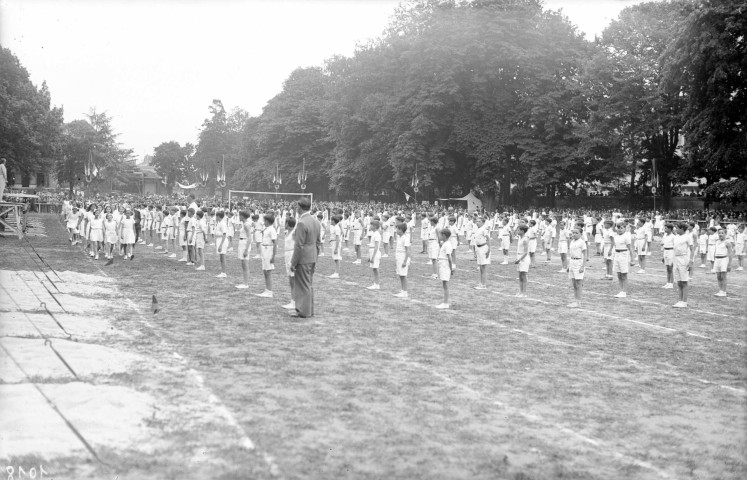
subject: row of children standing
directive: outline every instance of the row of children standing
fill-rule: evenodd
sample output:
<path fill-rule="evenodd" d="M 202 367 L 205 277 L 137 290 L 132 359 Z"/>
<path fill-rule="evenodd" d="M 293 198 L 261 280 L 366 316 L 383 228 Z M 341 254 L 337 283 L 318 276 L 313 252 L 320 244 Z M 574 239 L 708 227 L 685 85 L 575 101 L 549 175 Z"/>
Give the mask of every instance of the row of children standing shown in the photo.
<path fill-rule="evenodd" d="M 527 273 L 534 265 L 539 241 L 549 263 L 556 235 L 563 271 L 571 277 L 576 299 L 580 298 L 583 273 L 589 260 L 591 234 L 588 219 L 563 219 L 558 224 L 554 218 L 520 218 L 516 215 L 487 217 L 446 212 L 440 215 L 414 214 L 408 218 L 401 213 L 376 215 L 371 212 L 352 213 L 335 210 L 332 215 L 318 212 L 324 238 L 330 245 L 335 268 L 330 278 L 338 278 L 342 254 L 352 241 L 356 257 L 354 264 L 362 264 L 362 238 L 368 238 L 368 263 L 373 271 L 372 290 L 380 289 L 380 261 L 394 251 L 397 272 L 402 286 L 396 297 L 407 297 L 407 275 L 412 256 L 412 233 L 420 216 L 423 250 L 433 268 L 432 278 L 442 281 L 445 300 L 437 307 L 449 309 L 448 282 L 456 270 L 456 248 L 462 238 L 467 243 L 480 271 L 480 281 L 476 289 L 486 289 L 487 267 L 490 263 L 490 238 L 497 235 L 497 244 L 503 252 L 503 265 L 509 264 L 508 251 L 513 238 L 518 239 L 516 264 L 519 271 L 519 297 L 526 296 Z M 180 261 L 205 271 L 204 250 L 212 241 L 220 258 L 220 278 L 226 277 L 225 255 L 233 250 L 233 236 L 239 235 L 238 257 L 242 264 L 243 282 L 236 288 L 248 288 L 250 249 L 256 245 L 255 259 L 261 259 L 265 280 L 265 290 L 257 295 L 272 298 L 272 273 L 281 223 L 285 228 L 285 252 L 287 265 L 293 249 L 291 236 L 296 221 L 287 212 L 251 213 L 199 207 L 193 202 L 188 208 L 151 206 L 134 208 L 126 205 L 117 208 L 89 206 L 85 212 L 73 207 L 66 217 L 73 244 L 79 242 L 79 234 L 86 239 L 90 255 L 96 258 L 102 249 L 108 259 L 117 251 L 126 258 L 134 259 L 134 248 L 137 243 L 149 245 L 173 258 L 182 250 Z M 651 254 L 652 224 L 643 218 L 633 224 L 602 217 L 593 228 L 598 254 L 604 258 L 607 269 L 605 279 L 611 279 L 616 272 L 621 286 L 618 298 L 627 297 L 627 275 L 630 262 L 622 259 L 626 253 L 629 259 L 638 259 L 641 273 L 645 273 L 646 257 Z M 739 259 L 741 271 L 744 252 L 744 225 L 735 229 L 732 250 Z M 704 253 L 705 258 L 715 263 L 717 228 L 707 240 L 711 253 Z M 725 272 L 716 272 L 713 264 L 711 268 L 719 279 L 719 296 L 725 295 Z M 672 288 L 675 269 L 668 263 L 667 288 Z M 666 235 L 664 252 L 675 249 Z M 680 296 L 686 306 L 686 280 Z M 693 234 L 692 238 L 702 244 L 704 237 Z"/>

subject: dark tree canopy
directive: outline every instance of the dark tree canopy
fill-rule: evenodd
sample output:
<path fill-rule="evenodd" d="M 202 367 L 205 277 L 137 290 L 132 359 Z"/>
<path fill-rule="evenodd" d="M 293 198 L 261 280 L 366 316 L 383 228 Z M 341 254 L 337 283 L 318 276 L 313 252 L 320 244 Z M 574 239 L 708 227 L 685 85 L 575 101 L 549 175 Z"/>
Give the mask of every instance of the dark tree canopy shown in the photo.
<path fill-rule="evenodd" d="M 747 141 L 747 10 L 747 4 L 737 0 L 705 0 L 691 13 L 678 37 L 668 46 L 663 93 L 684 97 L 683 129 L 686 157 L 684 178 L 703 177 L 714 186 L 708 190 L 715 197 L 723 196 L 732 200 L 747 200 Z M 716 184 L 721 179 L 728 180 L 733 177 L 740 177 L 733 181 Z"/>
<path fill-rule="evenodd" d="M 51 96 L 45 82 L 41 88 L 36 88 L 31 82 L 27 71 L 9 50 L 0 46 L 0 156 L 7 158 L 9 171 L 14 167 L 18 168 L 22 174 L 29 174 L 49 168 L 59 150 L 61 138 L 63 113 L 61 108 L 51 107 Z"/>

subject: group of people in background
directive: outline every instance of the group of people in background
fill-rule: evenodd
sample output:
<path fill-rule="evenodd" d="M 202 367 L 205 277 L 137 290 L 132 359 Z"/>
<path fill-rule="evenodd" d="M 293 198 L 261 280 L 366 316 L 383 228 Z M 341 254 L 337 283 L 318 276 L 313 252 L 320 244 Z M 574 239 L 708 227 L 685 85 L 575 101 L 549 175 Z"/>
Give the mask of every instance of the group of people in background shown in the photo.
<path fill-rule="evenodd" d="M 284 307 L 310 317 L 314 306 L 299 309 L 294 299 L 298 261 L 294 262 L 297 224 L 305 214 L 319 225 L 318 257 L 331 256 L 334 271 L 329 278 L 340 278 L 340 264 L 348 257 L 354 265 L 368 264 L 372 271 L 370 290 L 381 290 L 382 259 L 394 257 L 394 270 L 399 278 L 399 290 L 393 295 L 404 299 L 409 296 L 407 279 L 418 242 L 432 269 L 431 277 L 442 284 L 443 300 L 436 308 L 450 308 L 449 283 L 464 259 L 457 259 L 457 246 L 467 245 L 469 257 L 477 266 L 467 269 L 480 271 L 475 290 L 487 290 L 487 271 L 493 259 L 502 265 L 515 264 L 518 272 L 518 297 L 527 297 L 528 274 L 543 256 L 548 264 L 557 253 L 562 266 L 559 272 L 568 275 L 575 297 L 568 307 L 577 307 L 582 298 L 584 277 L 593 256 L 603 257 L 605 280 L 619 280 L 618 298 L 628 297 L 628 276 L 635 265 L 639 274 L 645 274 L 653 251 L 659 250 L 668 275 L 663 289 L 678 289 L 678 300 L 673 307 L 687 307 L 688 286 L 696 264 L 717 277 L 719 298 L 727 295 L 727 276 L 736 258 L 738 271 L 742 271 L 745 252 L 745 223 L 720 223 L 720 219 L 712 215 L 704 225 L 689 218 L 672 219 L 655 212 L 626 216 L 621 212 L 536 211 L 528 212 L 471 212 L 446 206 L 368 205 L 353 202 L 315 205 L 313 211 L 307 199 L 299 210 L 291 202 L 249 201 L 239 204 L 198 204 L 192 195 L 173 205 L 110 200 L 106 204 L 65 202 L 61 212 L 73 245 L 82 244 L 93 259 L 121 257 L 133 261 L 137 245 L 149 247 L 198 270 L 206 270 L 205 248 L 214 248 L 219 260 L 215 265 L 216 277 L 227 278 L 226 261 L 232 251 L 241 264 L 242 280 L 235 288 L 249 289 L 250 259 L 261 260 L 265 289 L 255 295 L 268 298 L 274 297 L 273 274 L 279 241 L 282 237 L 285 267 L 293 299 Z M 300 288 L 311 291 L 312 270 L 302 279 Z M 515 257 L 510 258 L 509 250 L 515 242 Z"/>

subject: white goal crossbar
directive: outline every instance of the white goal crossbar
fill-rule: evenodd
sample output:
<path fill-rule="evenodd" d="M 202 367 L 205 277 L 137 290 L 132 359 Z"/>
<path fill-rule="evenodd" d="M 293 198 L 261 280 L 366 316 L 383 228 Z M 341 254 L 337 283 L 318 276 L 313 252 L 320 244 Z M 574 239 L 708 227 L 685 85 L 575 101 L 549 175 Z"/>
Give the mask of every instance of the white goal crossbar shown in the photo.
<path fill-rule="evenodd" d="M 228 195 L 229 204 L 237 201 L 263 198 L 264 199 L 269 199 L 293 197 L 308 197 L 313 205 L 313 193 L 300 193 L 272 192 L 229 190 Z M 252 195 L 262 195 L 259 198 Z"/>

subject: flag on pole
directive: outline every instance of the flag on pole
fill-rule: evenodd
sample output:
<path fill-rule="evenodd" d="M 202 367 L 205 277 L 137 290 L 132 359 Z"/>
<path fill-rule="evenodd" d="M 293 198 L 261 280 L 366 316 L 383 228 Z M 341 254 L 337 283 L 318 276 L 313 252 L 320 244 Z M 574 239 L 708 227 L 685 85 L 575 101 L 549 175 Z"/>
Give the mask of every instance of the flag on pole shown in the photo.
<path fill-rule="evenodd" d="M 410 197 L 406 192 L 403 192 L 406 198 L 406 202 L 409 201 Z"/>

